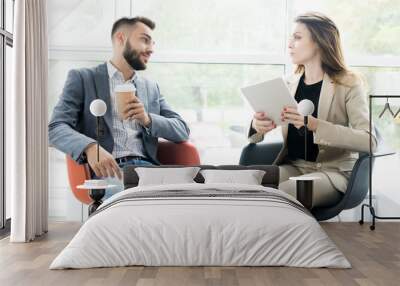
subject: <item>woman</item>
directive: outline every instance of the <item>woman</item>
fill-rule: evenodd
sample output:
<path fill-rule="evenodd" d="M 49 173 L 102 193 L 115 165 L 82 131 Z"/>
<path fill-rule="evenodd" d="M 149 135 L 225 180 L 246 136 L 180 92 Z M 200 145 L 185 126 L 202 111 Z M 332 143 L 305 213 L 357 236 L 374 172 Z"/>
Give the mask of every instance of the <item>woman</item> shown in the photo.
<path fill-rule="evenodd" d="M 295 74 L 286 82 L 297 102 L 307 98 L 314 103 L 315 109 L 312 115 L 308 115 L 308 133 L 304 134 L 304 118 L 298 113 L 296 108 L 286 107 L 281 113 L 281 119 L 288 124 L 282 127 L 284 142 L 283 147 L 274 163 L 280 166 L 280 189 L 294 196 L 296 192 L 296 183 L 288 178 L 294 176 L 308 176 L 319 177 L 314 182 L 313 207 L 325 207 L 336 204 L 341 197 L 340 192 L 345 192 L 351 171 L 360 151 L 369 152 L 369 123 L 365 92 L 360 79 L 345 66 L 340 40 L 339 32 L 334 22 L 324 15 L 317 13 L 307 13 L 299 16 L 295 20 L 296 24 L 288 46 L 292 61 L 296 66 Z M 255 113 L 249 133 L 249 140 L 254 143 L 262 141 L 265 134 L 276 128 L 276 124 L 269 118 L 267 114 Z M 304 135 L 308 138 L 306 162 L 304 147 Z M 373 135 L 373 149 L 376 145 L 376 140 Z"/>

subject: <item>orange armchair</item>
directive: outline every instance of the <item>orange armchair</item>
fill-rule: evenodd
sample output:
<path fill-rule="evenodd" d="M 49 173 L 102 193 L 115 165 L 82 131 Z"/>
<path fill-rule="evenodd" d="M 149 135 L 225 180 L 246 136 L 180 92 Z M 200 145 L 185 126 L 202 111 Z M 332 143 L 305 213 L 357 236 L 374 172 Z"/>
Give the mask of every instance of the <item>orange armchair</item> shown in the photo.
<path fill-rule="evenodd" d="M 157 157 L 161 164 L 168 165 L 200 165 L 200 158 L 197 150 L 195 146 L 189 142 L 175 143 L 168 141 L 159 141 L 158 146 L 158 152 Z M 91 179 L 89 168 L 87 164 L 80 165 L 73 160 L 68 154 L 66 158 L 69 183 L 74 196 L 81 202 L 85 204 L 91 204 L 93 200 L 89 196 L 89 191 L 77 190 L 77 186 L 83 184 L 85 180 Z"/>

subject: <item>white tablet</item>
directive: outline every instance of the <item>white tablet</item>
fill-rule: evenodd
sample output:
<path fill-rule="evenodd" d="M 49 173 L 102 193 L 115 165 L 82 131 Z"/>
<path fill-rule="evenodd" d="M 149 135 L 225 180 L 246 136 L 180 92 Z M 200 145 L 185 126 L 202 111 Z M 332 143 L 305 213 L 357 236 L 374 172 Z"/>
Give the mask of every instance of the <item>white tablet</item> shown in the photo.
<path fill-rule="evenodd" d="M 253 85 L 241 88 L 242 93 L 244 97 L 248 102 L 252 108 L 256 112 L 263 112 L 270 118 L 274 121 L 276 125 L 281 125 L 285 123 L 281 121 L 281 112 L 285 106 L 290 106 L 297 107 L 297 102 L 291 94 L 287 86 L 282 78 L 277 78 L 263 82 Z"/>

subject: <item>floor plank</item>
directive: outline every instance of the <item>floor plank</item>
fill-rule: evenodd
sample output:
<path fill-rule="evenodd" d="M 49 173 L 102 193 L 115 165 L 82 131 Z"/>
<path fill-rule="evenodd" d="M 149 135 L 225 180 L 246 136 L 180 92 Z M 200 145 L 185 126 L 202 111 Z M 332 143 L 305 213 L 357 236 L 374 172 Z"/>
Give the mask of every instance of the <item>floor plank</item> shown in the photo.
<path fill-rule="evenodd" d="M 398 285 L 398 273 L 400 273 L 400 223 L 390 222 L 379 222 L 375 231 L 370 231 L 367 225 L 360 226 L 356 223 L 325 223 L 321 224 L 330 237 L 344 253 L 352 265 L 353 269 L 315 269 L 280 267 L 128 267 L 76 270 L 64 270 L 52 271 L 48 270 L 49 265 L 58 253 L 64 248 L 80 227 L 79 223 L 64 222 L 66 223 L 51 223 L 49 233 L 29 244 L 10 244 L 8 238 L 0 240 L 0 285 L 4 286 L 31 285 L 64 285 L 68 286 L 77 285 L 125 285 L 148 286 L 178 286 L 182 285 L 205 286 L 225 285 L 230 286 L 298 285 L 313 286 L 325 285 L 368 286 L 385 286 Z"/>

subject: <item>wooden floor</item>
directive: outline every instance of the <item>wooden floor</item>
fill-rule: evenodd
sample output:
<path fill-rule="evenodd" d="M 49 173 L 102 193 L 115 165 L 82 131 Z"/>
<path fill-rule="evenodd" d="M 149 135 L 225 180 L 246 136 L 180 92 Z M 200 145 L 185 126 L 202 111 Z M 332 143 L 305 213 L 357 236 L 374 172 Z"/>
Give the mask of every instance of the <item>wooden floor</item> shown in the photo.
<path fill-rule="evenodd" d="M 311 269 L 280 267 L 137 267 L 107 268 L 83 270 L 48 270 L 48 266 L 55 257 L 59 253 L 80 227 L 79 223 L 52 223 L 48 234 L 34 242 L 27 244 L 10 244 L 7 238 L 0 241 L 0 285 L 4 286 L 31 285 L 138 285 L 142 286 L 157 285 L 177 286 L 182 285 L 247 285 L 251 286 L 272 285 L 367 285 L 400 285 L 400 223 L 378 222 L 376 231 L 370 231 L 367 225 L 360 226 L 356 223 L 323 223 L 323 227 L 349 260 L 354 268 L 348 270 L 330 269 Z"/>

